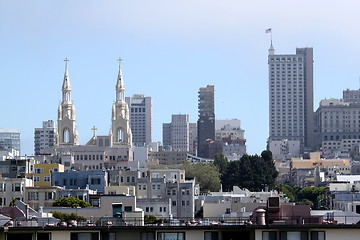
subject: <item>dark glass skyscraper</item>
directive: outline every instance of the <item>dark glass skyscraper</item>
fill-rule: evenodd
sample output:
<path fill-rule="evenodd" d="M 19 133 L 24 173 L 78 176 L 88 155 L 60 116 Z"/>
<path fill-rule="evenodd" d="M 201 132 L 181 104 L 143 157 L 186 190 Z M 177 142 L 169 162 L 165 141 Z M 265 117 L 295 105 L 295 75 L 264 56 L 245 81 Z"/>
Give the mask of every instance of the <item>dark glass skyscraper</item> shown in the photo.
<path fill-rule="evenodd" d="M 200 88 L 198 94 L 198 120 L 197 124 L 198 128 L 198 141 L 197 156 L 205 158 L 209 157 L 208 145 L 206 144 L 206 140 L 210 139 L 215 141 L 215 123 L 214 100 L 214 85 L 209 85 L 206 87 Z"/>

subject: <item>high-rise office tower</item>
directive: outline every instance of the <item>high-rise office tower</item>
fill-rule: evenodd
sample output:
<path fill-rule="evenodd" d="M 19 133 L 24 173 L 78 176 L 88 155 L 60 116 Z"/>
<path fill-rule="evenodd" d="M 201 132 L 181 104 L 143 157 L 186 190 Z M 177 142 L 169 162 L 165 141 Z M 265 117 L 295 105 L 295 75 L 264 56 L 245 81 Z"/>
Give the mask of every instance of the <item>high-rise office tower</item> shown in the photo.
<path fill-rule="evenodd" d="M 16 151 L 15 153 L 16 155 L 20 155 L 20 131 L 15 129 L 6 129 L 0 128 L 0 147 L 2 147 L 10 151 Z"/>
<path fill-rule="evenodd" d="M 296 140 L 300 141 L 302 147 L 314 147 L 314 142 L 313 95 L 313 48 L 297 48 L 295 54 L 275 54 L 272 43 L 269 50 L 268 62 L 269 68 L 269 142 L 283 140 Z"/>
<path fill-rule="evenodd" d="M 214 100 L 214 85 L 208 85 L 207 87 L 203 87 L 199 89 L 198 96 L 198 120 L 197 124 L 198 128 L 198 141 L 197 150 L 198 148 L 197 155 L 200 157 L 209 158 L 209 152 L 207 147 L 206 140 L 210 139 L 215 140 L 215 123 Z"/>
<path fill-rule="evenodd" d="M 166 146 L 171 146 L 172 150 L 175 151 L 189 151 L 190 147 L 189 140 L 190 140 L 189 136 L 190 130 L 189 119 L 189 115 L 185 114 L 178 114 L 176 115 L 172 115 L 172 119 L 171 123 L 163 123 L 163 145 Z"/>
<path fill-rule="evenodd" d="M 47 121 L 43 121 L 42 126 L 42 128 L 35 128 L 34 137 L 34 154 L 37 155 L 50 154 L 53 147 L 55 147 L 57 142 L 56 143 L 57 137 L 57 130 L 56 128 L 53 120 L 49 120 Z"/>
<path fill-rule="evenodd" d="M 146 146 L 152 142 L 152 101 L 151 97 L 146 97 L 142 94 L 135 94 L 131 97 L 127 97 L 125 98 L 129 108 L 130 112 L 130 125 L 132 133 L 132 138 L 134 146 Z"/>

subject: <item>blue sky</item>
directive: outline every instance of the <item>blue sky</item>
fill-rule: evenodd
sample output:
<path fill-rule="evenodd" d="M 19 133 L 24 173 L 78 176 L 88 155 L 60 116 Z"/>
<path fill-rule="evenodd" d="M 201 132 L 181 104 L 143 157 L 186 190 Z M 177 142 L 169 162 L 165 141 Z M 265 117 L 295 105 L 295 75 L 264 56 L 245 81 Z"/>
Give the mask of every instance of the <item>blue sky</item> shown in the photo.
<path fill-rule="evenodd" d="M 99 135 L 109 134 L 111 106 L 115 98 L 115 86 L 118 68 L 117 57 L 123 57 L 123 73 L 127 96 L 138 93 L 153 97 L 153 141 L 162 141 L 162 123 L 171 121 L 171 114 L 189 114 L 191 122 L 197 122 L 197 92 L 199 88 L 211 84 L 215 85 L 216 119 L 240 119 L 247 141 L 249 154 L 261 153 L 265 148 L 268 135 L 268 91 L 267 52 L 270 42 L 270 35 L 265 33 L 266 28 L 272 28 L 275 53 L 294 53 L 296 47 L 314 47 L 314 110 L 318 107 L 319 101 L 324 98 L 341 98 L 343 89 L 359 89 L 360 61 L 359 1 L 349 0 L 340 5 L 338 1 L 313 1 L 257 0 L 249 1 L 227 0 L 152 0 L 112 0 L 102 1 L 86 0 L 38 1 L 15 0 L 0 2 L 0 71 L 1 107 L 0 128 L 13 128 L 21 130 L 22 144 L 22 154 L 33 155 L 33 132 L 35 127 L 41 127 L 42 121 L 51 119 L 56 121 L 64 70 L 64 57 L 70 58 L 69 71 L 72 87 L 72 98 L 75 104 L 80 143 L 84 145 L 92 135 L 91 126 L 96 125 Z"/>

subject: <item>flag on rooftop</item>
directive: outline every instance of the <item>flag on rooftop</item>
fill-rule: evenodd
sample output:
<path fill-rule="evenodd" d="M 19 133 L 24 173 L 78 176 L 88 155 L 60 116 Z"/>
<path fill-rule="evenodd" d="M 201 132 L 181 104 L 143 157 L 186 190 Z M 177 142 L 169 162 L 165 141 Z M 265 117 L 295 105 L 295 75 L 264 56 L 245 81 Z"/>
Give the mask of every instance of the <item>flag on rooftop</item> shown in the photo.
<path fill-rule="evenodd" d="M 265 30 L 265 33 L 271 33 L 271 28 L 269 28 Z"/>

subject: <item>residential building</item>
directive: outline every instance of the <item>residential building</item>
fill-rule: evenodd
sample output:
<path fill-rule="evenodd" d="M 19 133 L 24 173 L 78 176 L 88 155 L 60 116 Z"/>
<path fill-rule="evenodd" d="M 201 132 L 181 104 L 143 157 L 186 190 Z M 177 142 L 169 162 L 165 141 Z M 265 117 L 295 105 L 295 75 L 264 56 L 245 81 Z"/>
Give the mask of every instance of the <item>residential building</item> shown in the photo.
<path fill-rule="evenodd" d="M 51 185 L 51 174 L 54 172 L 64 172 L 64 165 L 60 164 L 34 164 L 34 171 L 26 174 L 26 178 L 32 179 L 34 182 L 34 187 L 50 187 Z"/>
<path fill-rule="evenodd" d="M 0 128 L 0 147 L 2 147 L 11 151 L 11 150 L 15 150 L 16 155 L 19 156 L 20 154 L 20 131 L 15 129 L 8 129 Z"/>
<path fill-rule="evenodd" d="M 53 120 L 49 120 L 47 121 L 43 121 L 42 126 L 42 128 L 35 128 L 34 137 L 34 154 L 37 155 L 42 155 L 47 154 L 47 155 L 51 154 L 52 149 L 56 146 L 58 137 L 57 134 L 57 128 L 56 128 Z"/>
<path fill-rule="evenodd" d="M 338 168 L 343 169 L 341 173 L 350 173 L 350 159 L 340 159 L 336 158 L 332 159 L 327 159 L 321 158 L 321 152 L 314 152 L 310 154 L 310 159 L 305 159 L 301 157 L 299 158 L 291 158 L 290 169 L 290 181 L 292 185 L 297 185 L 303 187 L 315 184 L 316 168 L 321 171 L 321 178 L 324 180 L 333 180 L 329 178 L 334 175 L 333 174 L 334 169 Z M 328 170 L 333 172 L 327 172 Z"/>
<path fill-rule="evenodd" d="M 26 187 L 32 187 L 34 182 L 30 179 L 22 178 L 0 178 L 0 206 L 9 206 L 9 205 L 13 199 L 17 199 L 23 201 L 25 200 L 26 192 Z"/>
<path fill-rule="evenodd" d="M 52 206 L 54 201 L 59 197 L 58 192 L 61 188 L 61 187 L 56 186 L 36 187 L 32 186 L 30 187 L 26 187 L 26 193 L 24 197 L 24 202 L 26 203 L 32 208 L 36 210 L 40 209 L 40 207 L 50 207 Z"/>
<path fill-rule="evenodd" d="M 163 123 L 163 145 L 166 146 L 170 146 L 173 151 L 189 151 L 190 147 L 190 132 L 189 115 L 185 114 L 174 114 L 173 116 L 172 114 L 172 119 L 171 123 Z"/>
<path fill-rule="evenodd" d="M 343 99 L 345 102 L 360 103 L 360 89 L 358 90 L 353 90 L 347 89 L 343 91 Z"/>
<path fill-rule="evenodd" d="M 87 189 L 95 190 L 99 193 L 104 193 L 105 187 L 108 186 L 108 172 L 100 170 L 91 170 L 87 171 L 80 171 L 58 172 L 53 172 L 51 175 L 51 186 L 58 186 L 63 187 L 67 189 Z"/>
<path fill-rule="evenodd" d="M 244 136 L 244 132 L 245 132 L 240 126 L 240 120 L 236 119 L 231 119 L 233 120 L 215 120 L 215 140 L 222 140 L 222 138 L 239 139 L 245 139 Z"/>
<path fill-rule="evenodd" d="M 214 140 L 215 138 L 215 115 L 214 92 L 214 85 L 208 85 L 207 87 L 203 87 L 199 89 L 198 96 L 198 115 L 197 130 L 198 132 L 197 137 L 198 141 L 197 148 L 197 156 L 203 158 L 209 158 L 209 157 L 206 145 L 206 141 L 209 139 Z"/>
<path fill-rule="evenodd" d="M 150 153 L 149 151 L 148 161 L 157 161 L 162 165 L 166 165 L 181 164 L 186 161 L 190 161 L 190 159 L 189 155 L 194 155 L 194 152 L 186 151 L 151 151 Z"/>
<path fill-rule="evenodd" d="M 269 74 L 269 137 L 268 141 L 299 140 L 302 147 L 314 147 L 314 131 L 313 108 L 313 48 L 297 48 L 295 54 L 276 54 L 271 42 L 268 56 Z"/>
<path fill-rule="evenodd" d="M 285 140 L 271 141 L 270 141 L 268 145 L 269 149 L 272 153 L 273 157 L 273 159 L 280 160 L 288 160 L 292 158 L 293 157 L 300 157 L 301 155 L 301 141 L 299 140 L 291 140 L 283 139 Z"/>
<path fill-rule="evenodd" d="M 189 151 L 192 152 L 196 152 L 197 148 L 197 123 L 189 123 Z"/>
<path fill-rule="evenodd" d="M 149 145 L 152 141 L 152 101 L 151 97 L 146 97 L 142 94 L 135 94 L 131 97 L 126 97 L 125 99 L 127 104 L 130 111 L 130 125 L 132 133 L 132 141 L 134 146 L 140 147 Z"/>
<path fill-rule="evenodd" d="M 97 194 L 95 195 L 90 195 L 89 201 L 92 207 L 86 208 L 76 208 L 52 207 L 44 208 L 44 211 L 50 212 L 55 211 L 66 213 L 68 214 L 75 213 L 80 216 L 82 216 L 89 220 L 94 221 L 104 219 L 108 224 L 108 226 L 113 225 L 108 222 L 113 221 L 115 226 L 115 221 L 119 220 L 128 219 L 127 223 L 130 225 L 134 225 L 139 226 L 143 225 L 144 213 L 142 210 L 137 207 L 136 200 L 136 196 L 112 195 L 105 195 Z M 119 213 L 122 216 L 114 216 Z M 90 226 L 93 228 L 96 226 Z"/>
<path fill-rule="evenodd" d="M 34 166 L 35 162 L 34 158 L 25 156 L 24 157 L 18 156 L 16 157 L 10 157 L 6 158 L 2 161 L 0 161 L 0 176 L 4 178 L 25 178 L 26 174 L 28 173 L 32 173 L 34 170 Z"/>
<path fill-rule="evenodd" d="M 344 93 L 343 99 L 327 99 L 321 100 L 315 116 L 315 124 L 317 145 L 323 150 L 329 150 L 334 152 L 336 150 L 345 151 L 350 153 L 353 148 L 359 145 L 360 141 L 360 128 L 359 124 L 360 118 L 360 103 L 350 92 L 356 92 L 356 90 L 346 90 Z"/>

